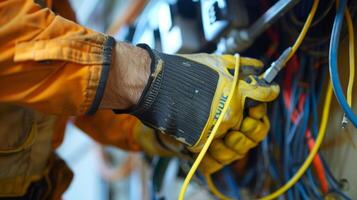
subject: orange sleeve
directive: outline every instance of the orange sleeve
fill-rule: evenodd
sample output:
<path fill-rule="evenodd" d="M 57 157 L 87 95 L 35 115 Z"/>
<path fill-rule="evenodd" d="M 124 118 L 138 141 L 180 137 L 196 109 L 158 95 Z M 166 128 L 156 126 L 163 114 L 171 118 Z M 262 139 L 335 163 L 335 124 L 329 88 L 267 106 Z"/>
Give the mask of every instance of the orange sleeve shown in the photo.
<path fill-rule="evenodd" d="M 108 36 L 88 29 L 55 14 L 47 8 L 42 8 L 31 0 L 8 0 L 0 2 L 0 102 L 20 105 L 36 109 L 45 113 L 61 115 L 79 115 L 87 113 L 93 113 L 97 110 L 103 94 L 112 59 L 112 50 L 116 40 Z"/>
<path fill-rule="evenodd" d="M 115 146 L 125 150 L 136 151 L 140 150 L 140 146 L 137 142 L 135 136 L 135 132 L 138 132 L 138 128 L 143 125 L 138 119 L 133 116 L 129 115 L 115 115 L 112 111 L 108 110 L 101 110 L 90 116 L 84 116 L 76 117 L 75 121 L 75 125 L 98 142 L 102 144 Z"/>

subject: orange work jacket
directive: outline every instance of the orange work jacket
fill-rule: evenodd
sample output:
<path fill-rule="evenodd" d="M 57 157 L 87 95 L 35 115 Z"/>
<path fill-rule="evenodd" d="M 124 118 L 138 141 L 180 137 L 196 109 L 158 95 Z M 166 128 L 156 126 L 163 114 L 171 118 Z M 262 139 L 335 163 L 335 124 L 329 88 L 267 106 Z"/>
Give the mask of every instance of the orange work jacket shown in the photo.
<path fill-rule="evenodd" d="M 59 198 L 70 182 L 72 175 L 63 162 L 54 153 L 54 149 L 61 143 L 66 124 L 70 116 L 74 116 L 75 124 L 100 143 L 113 145 L 128 150 L 139 151 L 140 147 L 133 137 L 133 126 L 140 122 L 135 118 L 128 115 L 115 115 L 110 111 L 97 111 L 103 94 L 107 76 L 111 67 L 115 42 L 113 38 L 107 35 L 93 31 L 74 22 L 74 15 L 67 1 L 35 0 L 0 0 L 0 166 L 0 197 L 16 197 L 25 195 L 29 190 L 38 187 L 33 183 L 44 182 L 47 194 L 39 194 L 44 198 Z"/>

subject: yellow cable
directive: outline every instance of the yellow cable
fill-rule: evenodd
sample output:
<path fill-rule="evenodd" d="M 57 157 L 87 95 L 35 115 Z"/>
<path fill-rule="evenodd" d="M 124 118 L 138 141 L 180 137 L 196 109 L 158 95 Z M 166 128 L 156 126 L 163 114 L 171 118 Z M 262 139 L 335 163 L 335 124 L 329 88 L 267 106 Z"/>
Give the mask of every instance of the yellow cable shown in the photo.
<path fill-rule="evenodd" d="M 309 29 L 313 19 L 316 13 L 317 8 L 319 3 L 319 0 L 314 0 L 314 2 L 311 9 L 309 14 L 301 31 L 297 39 L 294 44 L 293 43 L 292 49 L 289 55 L 285 61 L 285 63 L 295 54 L 297 50 L 300 46 L 307 33 L 308 29 Z"/>
<path fill-rule="evenodd" d="M 348 86 L 347 93 L 347 101 L 350 107 L 352 107 L 352 97 L 354 81 L 355 71 L 355 51 L 354 47 L 355 47 L 354 35 L 354 31 L 353 24 L 349 10 L 346 8 L 345 12 L 345 16 L 347 24 L 348 29 L 349 43 L 349 66 L 350 70 Z"/>
<path fill-rule="evenodd" d="M 235 66 L 235 71 L 231 90 L 228 97 L 227 102 L 224 107 L 221 114 L 218 119 L 212 131 L 203 147 L 198 156 L 194 162 L 183 183 L 179 196 L 178 200 L 183 200 L 189 183 L 197 169 L 208 149 L 214 138 L 216 134 L 218 129 L 218 125 L 222 122 L 224 116 L 227 111 L 233 96 L 234 91 L 236 88 L 238 81 L 239 72 L 240 64 L 240 57 L 237 53 L 237 55 L 235 55 L 236 59 Z"/>

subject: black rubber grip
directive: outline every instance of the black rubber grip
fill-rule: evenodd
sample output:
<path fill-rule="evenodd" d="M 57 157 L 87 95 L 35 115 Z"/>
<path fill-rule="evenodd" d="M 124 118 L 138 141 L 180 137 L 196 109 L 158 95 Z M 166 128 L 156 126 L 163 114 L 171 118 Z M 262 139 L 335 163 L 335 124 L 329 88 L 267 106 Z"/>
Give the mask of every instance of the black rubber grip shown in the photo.
<path fill-rule="evenodd" d="M 131 110 L 131 114 L 137 116 L 142 122 L 148 126 L 170 135 L 191 146 L 195 144 L 199 139 L 205 125 L 209 117 L 213 98 L 215 93 L 219 77 L 218 73 L 212 69 L 202 64 L 192 61 L 180 56 L 163 54 L 151 49 L 146 46 L 140 46 L 148 50 L 151 55 L 152 61 L 156 67 L 153 70 L 149 85 L 146 89 L 139 101 L 138 105 Z M 161 62 L 162 66 L 159 66 Z"/>

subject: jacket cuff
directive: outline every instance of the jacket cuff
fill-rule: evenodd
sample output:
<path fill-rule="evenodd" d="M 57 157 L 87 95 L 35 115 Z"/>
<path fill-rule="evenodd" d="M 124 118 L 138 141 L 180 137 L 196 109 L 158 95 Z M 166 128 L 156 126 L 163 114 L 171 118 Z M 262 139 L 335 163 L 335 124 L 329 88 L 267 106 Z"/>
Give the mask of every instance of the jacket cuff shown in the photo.
<path fill-rule="evenodd" d="M 95 113 L 98 109 L 103 96 L 107 81 L 109 73 L 110 65 L 112 64 L 113 52 L 115 48 L 114 48 L 116 43 L 114 38 L 110 36 L 109 35 L 105 41 L 104 40 L 103 46 L 103 50 L 102 54 L 103 58 L 103 62 L 100 79 L 99 80 L 95 96 L 94 97 L 92 104 L 89 108 L 86 114 L 91 115 Z"/>

